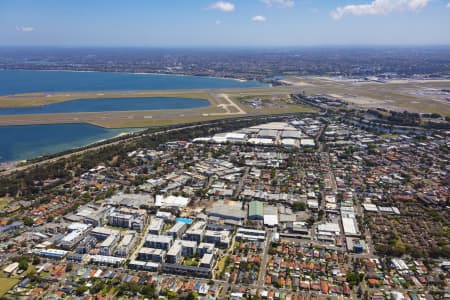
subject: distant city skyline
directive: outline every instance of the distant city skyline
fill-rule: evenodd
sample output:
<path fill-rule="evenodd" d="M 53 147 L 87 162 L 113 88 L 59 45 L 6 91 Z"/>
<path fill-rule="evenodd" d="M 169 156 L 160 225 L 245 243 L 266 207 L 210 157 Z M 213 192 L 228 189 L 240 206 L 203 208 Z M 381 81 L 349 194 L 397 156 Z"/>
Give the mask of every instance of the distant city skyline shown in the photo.
<path fill-rule="evenodd" d="M 394 46 L 411 45 L 450 45 L 450 0 L 241 0 L 134 0 L 130 1 L 92 0 L 63 1 L 55 0 L 0 0 L 0 46 L 120 46 L 143 47 L 254 47 L 301 46 L 390 45 Z"/>

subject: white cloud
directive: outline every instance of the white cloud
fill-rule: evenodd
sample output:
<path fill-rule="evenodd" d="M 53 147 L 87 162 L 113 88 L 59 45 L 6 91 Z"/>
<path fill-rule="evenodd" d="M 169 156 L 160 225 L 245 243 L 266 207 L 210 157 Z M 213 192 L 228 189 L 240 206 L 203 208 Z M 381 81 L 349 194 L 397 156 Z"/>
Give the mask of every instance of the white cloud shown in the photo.
<path fill-rule="evenodd" d="M 288 7 L 292 7 L 295 5 L 295 1 L 293 0 L 260 0 L 264 3 L 269 6 L 277 6 Z"/>
<path fill-rule="evenodd" d="M 450 8 L 450 1 L 447 5 L 447 8 Z"/>
<path fill-rule="evenodd" d="M 257 22 L 264 22 L 268 19 L 266 17 L 261 15 L 256 15 L 258 16 L 254 16 L 252 19 L 252 21 Z"/>
<path fill-rule="evenodd" d="M 348 14 L 357 15 L 357 16 L 364 15 L 384 15 L 392 12 L 408 10 L 413 11 L 423 8 L 431 1 L 429 0 L 374 0 L 369 4 L 349 5 L 337 8 L 331 12 L 331 16 L 335 19 L 339 19 Z"/>
<path fill-rule="evenodd" d="M 31 26 L 16 26 L 16 31 L 19 32 L 31 32 L 35 31 L 35 28 Z"/>
<path fill-rule="evenodd" d="M 208 8 L 214 10 L 220 10 L 226 12 L 230 12 L 235 10 L 235 6 L 233 3 L 224 1 L 217 1 L 209 6 Z"/>

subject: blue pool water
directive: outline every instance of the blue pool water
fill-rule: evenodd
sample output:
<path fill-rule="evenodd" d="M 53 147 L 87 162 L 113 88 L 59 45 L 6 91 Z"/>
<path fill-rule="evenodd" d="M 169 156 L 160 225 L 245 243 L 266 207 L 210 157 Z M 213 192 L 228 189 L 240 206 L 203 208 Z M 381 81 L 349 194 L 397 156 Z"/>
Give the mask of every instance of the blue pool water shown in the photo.
<path fill-rule="evenodd" d="M 188 218 L 178 218 L 177 217 L 176 222 L 181 222 L 189 225 L 193 223 L 193 220 L 192 220 Z"/>

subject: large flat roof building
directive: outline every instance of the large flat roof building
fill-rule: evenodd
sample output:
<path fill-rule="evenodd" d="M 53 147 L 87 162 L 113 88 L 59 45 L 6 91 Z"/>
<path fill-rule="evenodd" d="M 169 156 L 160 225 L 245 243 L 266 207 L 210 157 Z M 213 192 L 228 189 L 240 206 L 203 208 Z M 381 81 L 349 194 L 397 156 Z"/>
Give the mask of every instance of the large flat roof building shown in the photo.
<path fill-rule="evenodd" d="M 251 220 L 263 220 L 264 216 L 264 206 L 262 202 L 258 201 L 253 201 L 249 203 L 249 205 L 248 218 Z"/>
<path fill-rule="evenodd" d="M 277 226 L 278 224 L 278 208 L 274 206 L 265 206 L 264 209 L 264 225 L 271 227 Z"/>
<path fill-rule="evenodd" d="M 242 222 L 245 218 L 245 212 L 242 208 L 242 202 L 238 201 L 218 201 L 213 204 L 212 208 L 207 209 L 208 216 L 216 217 L 221 219 L 228 220 L 227 219 L 239 222 Z"/>

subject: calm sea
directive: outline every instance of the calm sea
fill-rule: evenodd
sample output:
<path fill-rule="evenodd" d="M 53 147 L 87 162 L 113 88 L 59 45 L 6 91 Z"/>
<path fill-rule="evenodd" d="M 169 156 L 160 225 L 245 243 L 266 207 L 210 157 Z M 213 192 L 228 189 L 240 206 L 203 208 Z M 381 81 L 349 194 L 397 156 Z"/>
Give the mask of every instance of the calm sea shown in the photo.
<path fill-rule="evenodd" d="M 0 70 L 0 95 L 24 93 L 41 92 L 92 91 L 125 90 L 147 90 L 180 89 L 238 88 L 241 87 L 257 87 L 263 85 L 259 82 L 255 81 L 241 81 L 229 79 L 207 77 L 189 76 L 166 75 L 144 74 L 118 73 L 96 72 L 76 72 L 54 71 L 33 71 L 11 70 Z"/>
<path fill-rule="evenodd" d="M 0 126 L 0 162 L 23 160 L 33 158 L 41 155 L 55 153 L 87 145 L 105 139 L 111 138 L 122 133 L 136 131 L 136 129 L 109 129 L 87 124 L 58 124 L 56 125 L 36 125 L 14 126 Z"/>
<path fill-rule="evenodd" d="M 194 89 L 254 87 L 262 86 L 260 82 L 252 81 L 243 82 L 236 80 L 218 78 L 187 76 L 116 73 L 90 72 L 38 71 L 18 71 L 0 70 L 0 95 L 39 92 L 60 92 L 126 90 Z M 0 162 L 28 159 L 42 155 L 49 154 L 87 145 L 97 141 L 114 137 L 121 133 L 132 131 L 136 129 L 108 129 L 86 124 L 59 124 L 51 125 L 0 126 Z M 87 105 L 87 101 L 92 101 L 89 105 L 96 105 L 98 100 L 75 100 L 61 106 L 44 106 L 43 109 L 67 110 L 67 104 L 71 110 L 77 107 L 78 111 L 96 111 L 92 108 L 80 107 L 79 101 L 83 101 L 82 106 Z M 164 109 L 169 107 L 158 107 L 158 105 L 171 105 L 170 108 L 180 108 L 181 103 L 186 104 L 185 100 L 177 101 L 177 99 L 167 101 L 172 103 L 160 104 L 167 99 L 161 98 L 159 104 L 153 102 L 154 107 L 149 109 Z M 196 99 L 190 99 L 192 107 L 208 105 L 204 100 Z M 128 98 L 129 105 L 148 107 L 149 103 L 138 99 L 133 105 Z M 117 99 L 109 103 L 113 107 L 121 107 L 122 103 L 116 103 Z"/>

